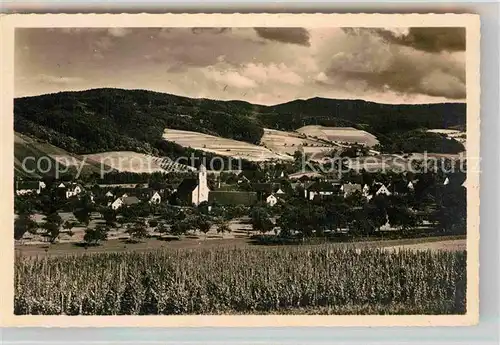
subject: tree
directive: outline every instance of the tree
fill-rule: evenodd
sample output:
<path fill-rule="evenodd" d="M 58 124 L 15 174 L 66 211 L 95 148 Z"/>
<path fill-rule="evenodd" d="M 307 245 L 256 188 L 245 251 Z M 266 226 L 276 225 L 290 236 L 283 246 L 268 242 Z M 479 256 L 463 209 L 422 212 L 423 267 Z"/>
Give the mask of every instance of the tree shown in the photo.
<path fill-rule="evenodd" d="M 142 239 L 147 237 L 148 235 L 147 229 L 142 225 L 138 225 L 138 224 L 128 229 L 127 232 L 130 236 L 131 237 L 131 241 L 135 242 L 139 242 Z"/>
<path fill-rule="evenodd" d="M 60 227 L 62 223 L 62 219 L 57 212 L 54 212 L 49 214 L 45 216 L 45 221 L 42 227 L 46 230 L 45 235 L 49 238 L 51 243 L 54 243 L 57 238 L 59 235 L 60 231 Z"/>
<path fill-rule="evenodd" d="M 212 223 L 208 216 L 200 215 L 196 220 L 196 228 L 206 235 L 209 231 L 212 225 Z"/>
<path fill-rule="evenodd" d="M 404 205 L 395 205 L 387 209 L 387 213 L 389 222 L 392 227 L 396 227 L 404 231 L 414 228 L 418 223 L 418 218 L 409 208 Z"/>
<path fill-rule="evenodd" d="M 228 232 L 228 233 L 231 232 L 231 229 L 228 222 L 225 220 L 221 218 L 219 218 L 216 223 L 217 234 L 218 233 L 223 233 L 221 234 Z"/>
<path fill-rule="evenodd" d="M 23 214 L 19 214 L 15 221 L 14 226 L 14 238 L 17 240 L 21 239 L 23 235 L 27 232 L 32 233 L 36 233 L 36 230 L 38 227 L 37 223 L 32 219 L 30 214 L 26 213 L 21 213 Z"/>
<path fill-rule="evenodd" d="M 109 232 L 109 228 L 99 226 L 93 229 L 88 228 L 85 230 L 85 234 L 83 239 L 84 241 L 87 245 L 99 245 L 100 241 L 102 241 L 107 240 L 108 232 Z"/>
<path fill-rule="evenodd" d="M 157 227 L 159 224 L 159 223 L 156 219 L 152 219 L 148 221 L 148 223 L 149 227 L 153 228 L 153 229 Z"/>
<path fill-rule="evenodd" d="M 170 230 L 166 223 L 160 223 L 157 228 L 157 230 L 161 235 L 162 233 L 162 235 L 170 232 Z"/>
<path fill-rule="evenodd" d="M 67 233 L 69 236 L 73 236 L 72 228 L 76 226 L 76 223 L 68 220 L 69 221 L 64 222 L 63 227 L 67 232 Z"/>
<path fill-rule="evenodd" d="M 90 222 L 90 210 L 87 208 L 77 208 L 73 213 L 75 217 L 78 221 L 81 224 L 85 224 L 83 225 L 88 226 Z"/>
<path fill-rule="evenodd" d="M 447 186 L 443 186 L 438 193 L 437 198 L 437 207 L 436 214 L 439 226 L 442 231 L 457 234 L 466 234 L 467 203 L 466 189 L 461 186 L 456 187 L 454 186 L 449 187 Z"/>
<path fill-rule="evenodd" d="M 179 236 L 187 233 L 189 229 L 189 227 L 187 223 L 183 220 L 177 220 L 172 224 L 171 231 L 173 235 Z"/>
<path fill-rule="evenodd" d="M 107 226 L 111 227 L 115 227 L 116 226 L 117 216 L 117 211 L 110 208 L 103 208 L 100 213 L 101 213 L 105 221 Z"/>
<path fill-rule="evenodd" d="M 252 209 L 251 216 L 251 221 L 253 230 L 258 231 L 264 234 L 269 231 L 270 231 L 274 228 L 274 224 L 271 220 L 267 211 L 264 207 L 257 206 Z"/>

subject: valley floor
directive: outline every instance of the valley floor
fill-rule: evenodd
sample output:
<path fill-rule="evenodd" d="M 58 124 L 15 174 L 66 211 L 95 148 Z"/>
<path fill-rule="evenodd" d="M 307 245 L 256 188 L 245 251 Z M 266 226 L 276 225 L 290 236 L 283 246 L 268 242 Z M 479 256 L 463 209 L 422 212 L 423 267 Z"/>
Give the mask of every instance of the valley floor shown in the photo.
<path fill-rule="evenodd" d="M 131 243 L 125 240 L 114 239 L 103 242 L 101 245 L 85 248 L 81 244 L 77 243 L 36 244 L 24 245 L 16 244 L 15 249 L 16 255 L 31 257 L 78 255 L 93 253 L 136 252 L 147 252 L 159 249 L 197 249 L 204 248 L 208 249 L 227 248 L 262 247 L 270 247 L 272 246 L 257 245 L 247 236 L 242 235 L 241 237 L 225 238 L 206 238 L 194 236 L 189 237 L 178 240 L 171 237 L 160 239 L 153 238 L 145 239 L 137 243 Z M 410 250 L 430 250 L 461 251 L 466 250 L 466 239 L 462 236 L 445 236 L 441 237 L 433 237 L 412 239 L 390 240 L 380 240 L 353 242 L 346 243 L 344 242 L 332 243 L 333 246 L 356 248 L 383 248 L 391 250 L 409 249 Z"/>

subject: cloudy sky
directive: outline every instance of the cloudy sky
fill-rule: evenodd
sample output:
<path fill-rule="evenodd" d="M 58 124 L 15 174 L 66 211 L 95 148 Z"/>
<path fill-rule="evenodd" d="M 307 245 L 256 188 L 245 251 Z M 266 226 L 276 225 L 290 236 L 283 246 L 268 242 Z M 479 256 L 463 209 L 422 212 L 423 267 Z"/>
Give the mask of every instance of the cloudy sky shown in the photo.
<path fill-rule="evenodd" d="M 62 29 L 16 29 L 15 90 L 17 97 L 42 94 L 68 90 L 81 90 L 103 87 L 153 90 L 192 97 L 218 99 L 239 99 L 261 104 L 276 104 L 299 98 L 323 97 L 334 98 L 362 99 L 385 103 L 415 103 L 456 102 L 465 100 L 465 30 L 461 28 L 313 28 L 134 28 L 89 29 L 66 28 Z"/>

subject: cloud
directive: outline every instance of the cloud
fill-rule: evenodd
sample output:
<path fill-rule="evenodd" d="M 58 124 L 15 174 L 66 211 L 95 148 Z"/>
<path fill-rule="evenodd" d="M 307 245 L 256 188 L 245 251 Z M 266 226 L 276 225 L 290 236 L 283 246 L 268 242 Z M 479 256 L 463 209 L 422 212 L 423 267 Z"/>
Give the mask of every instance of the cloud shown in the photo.
<path fill-rule="evenodd" d="M 427 52 L 435 52 L 448 51 L 450 52 L 465 51 L 466 47 L 465 27 L 412 27 L 410 28 L 385 28 L 381 29 L 375 28 L 345 28 L 344 31 L 352 35 L 358 35 L 362 32 L 368 31 L 380 36 L 386 42 L 410 47 Z"/>
<path fill-rule="evenodd" d="M 228 86 L 238 88 L 252 88 L 257 86 L 257 83 L 253 80 L 240 74 L 238 71 L 225 69 L 223 70 L 217 69 L 211 66 L 203 70 L 205 77 L 214 81 L 219 84 L 224 86 Z"/>
<path fill-rule="evenodd" d="M 365 31 L 357 32 L 354 36 L 348 29 L 349 41 L 343 45 L 343 50 L 333 55 L 325 72 L 327 80 L 321 74 L 319 83 L 330 86 L 351 88 L 352 93 L 361 90 L 365 92 L 393 92 L 404 95 L 416 95 L 421 94 L 433 97 L 442 97 L 450 99 L 464 99 L 466 95 L 464 52 L 430 52 L 403 45 L 389 43 L 378 35 L 374 35 L 372 31 Z"/>
<path fill-rule="evenodd" d="M 16 33 L 16 82 L 16 95 L 30 95 L 56 91 L 104 87 L 140 88 L 195 97 L 226 99 L 240 99 L 268 104 L 318 96 L 334 98 L 358 98 L 390 103 L 431 102 L 461 100 L 465 99 L 465 52 L 453 51 L 454 45 L 444 38 L 436 39 L 440 44 L 420 39 L 422 35 L 411 28 L 347 29 L 322 27 L 306 29 L 298 28 L 115 28 L 101 28 L 55 29 L 50 31 L 43 29 L 19 29 Z"/>
<path fill-rule="evenodd" d="M 262 38 L 278 42 L 296 44 L 306 46 L 310 46 L 310 36 L 309 31 L 304 28 L 254 28 L 258 36 L 262 37 Z"/>
<path fill-rule="evenodd" d="M 302 85 L 304 82 L 303 78 L 283 63 L 277 64 L 272 63 L 267 65 L 260 63 L 248 63 L 243 69 L 241 73 L 245 76 L 257 82 L 262 83 L 273 82 L 277 82 L 294 85 Z"/>
<path fill-rule="evenodd" d="M 50 84 L 67 85 L 84 81 L 84 79 L 79 77 L 68 77 L 58 76 L 43 74 L 38 74 L 34 79 L 35 82 L 38 82 L 44 84 Z"/>

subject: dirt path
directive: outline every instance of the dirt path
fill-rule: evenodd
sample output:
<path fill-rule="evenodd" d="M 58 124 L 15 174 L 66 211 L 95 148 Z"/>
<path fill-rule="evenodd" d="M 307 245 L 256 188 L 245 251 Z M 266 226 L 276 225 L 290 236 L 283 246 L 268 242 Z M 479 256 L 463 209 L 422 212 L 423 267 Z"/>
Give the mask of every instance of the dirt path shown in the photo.
<path fill-rule="evenodd" d="M 387 249 L 394 250 L 402 250 L 400 249 L 407 250 L 434 250 L 455 251 L 459 251 L 466 250 L 466 239 L 459 239 L 455 240 L 450 240 L 430 242 L 425 242 L 416 244 L 400 245 L 384 247 Z"/>

